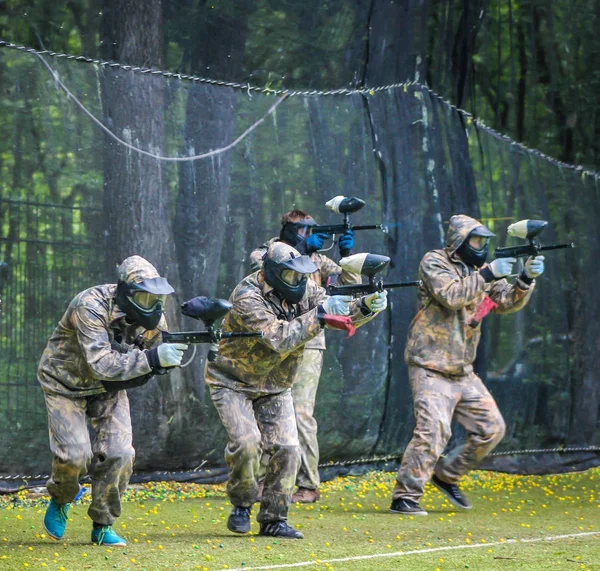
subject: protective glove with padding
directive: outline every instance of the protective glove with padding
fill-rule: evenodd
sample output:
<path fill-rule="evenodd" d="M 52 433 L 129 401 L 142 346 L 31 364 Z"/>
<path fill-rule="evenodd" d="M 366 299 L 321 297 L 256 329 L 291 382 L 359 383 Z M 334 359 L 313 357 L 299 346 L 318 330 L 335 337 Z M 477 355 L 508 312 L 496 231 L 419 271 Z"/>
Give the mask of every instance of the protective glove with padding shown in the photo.
<path fill-rule="evenodd" d="M 307 237 L 305 242 L 306 246 L 306 253 L 309 254 L 317 251 L 323 248 L 324 243 L 328 236 L 327 234 L 316 233 L 318 234 L 312 234 Z"/>
<path fill-rule="evenodd" d="M 351 252 L 354 247 L 354 233 L 351 229 L 347 229 L 344 233 L 340 238 L 338 243 L 340 254 L 342 258 L 351 255 Z"/>
<path fill-rule="evenodd" d="M 372 312 L 376 313 L 384 310 L 387 306 L 387 290 L 382 290 L 384 291 L 374 293 L 364 297 L 363 299 L 364 303 L 368 309 Z"/>
<path fill-rule="evenodd" d="M 346 316 L 350 314 L 350 304 L 353 300 L 352 296 L 335 295 L 329 297 L 323 302 L 322 307 L 326 314 L 341 315 Z"/>
<path fill-rule="evenodd" d="M 528 278 L 533 279 L 541 275 L 544 271 L 544 256 L 540 255 L 534 257 L 530 256 L 525 263 L 524 271 Z"/>
<path fill-rule="evenodd" d="M 499 258 L 495 259 L 491 262 L 487 266 L 493 274 L 494 278 L 499 279 L 506 276 L 510 275 L 512 271 L 513 264 L 517 261 L 516 258 L 508 257 L 510 258 Z"/>
<path fill-rule="evenodd" d="M 157 355 L 161 367 L 166 368 L 180 365 L 185 351 L 188 347 L 188 344 L 178 343 L 163 343 L 157 347 Z"/>

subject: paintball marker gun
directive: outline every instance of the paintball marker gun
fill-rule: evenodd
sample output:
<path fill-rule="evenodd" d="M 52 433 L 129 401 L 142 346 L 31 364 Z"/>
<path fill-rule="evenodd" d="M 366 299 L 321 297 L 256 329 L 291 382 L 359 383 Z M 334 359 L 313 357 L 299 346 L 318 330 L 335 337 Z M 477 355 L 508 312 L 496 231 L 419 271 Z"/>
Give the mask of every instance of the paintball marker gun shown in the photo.
<path fill-rule="evenodd" d="M 342 224 L 324 225 L 320 225 L 312 226 L 312 233 L 315 234 L 321 233 L 326 234 L 342 234 L 348 230 L 358 231 L 359 230 L 370 230 L 379 229 L 383 231 L 384 227 L 380 224 L 368 225 L 359 225 L 355 226 L 351 224 L 349 215 L 356 212 L 365 206 L 365 201 L 355 197 L 346 197 L 339 195 L 326 202 L 327 207 L 334 212 L 339 214 L 343 214 L 344 220 Z"/>
<path fill-rule="evenodd" d="M 512 224 L 508 227 L 507 231 L 508 235 L 528 240 L 528 244 L 524 245 L 500 248 L 496 248 L 495 253 L 496 258 L 522 257 L 537 256 L 543 251 L 568 248 L 575 248 L 574 243 L 543 246 L 537 237 L 547 226 L 549 222 L 542 220 L 533 220 L 525 219 Z"/>
<path fill-rule="evenodd" d="M 182 304 L 181 308 L 183 315 L 203 321 L 206 331 L 175 332 L 173 333 L 162 331 L 162 341 L 166 343 L 180 343 L 193 344 L 210 343 L 208 361 L 215 361 L 218 351 L 218 343 L 221 339 L 236 338 L 263 337 L 262 332 L 225 332 L 214 326 L 215 321 L 224 317 L 234 306 L 225 299 L 210 299 L 204 296 L 198 296 Z"/>
<path fill-rule="evenodd" d="M 356 254 L 342 259 L 339 263 L 342 268 L 353 273 L 358 273 L 367 277 L 369 281 L 367 284 L 347 285 L 331 285 L 326 288 L 329 295 L 351 295 L 357 297 L 389 289 L 405 287 L 417 286 L 421 285 L 421 281 L 402 282 L 392 283 L 384 283 L 382 279 L 376 279 L 377 274 L 387 268 L 390 262 L 390 257 L 379 255 L 362 253 L 364 254 Z"/>

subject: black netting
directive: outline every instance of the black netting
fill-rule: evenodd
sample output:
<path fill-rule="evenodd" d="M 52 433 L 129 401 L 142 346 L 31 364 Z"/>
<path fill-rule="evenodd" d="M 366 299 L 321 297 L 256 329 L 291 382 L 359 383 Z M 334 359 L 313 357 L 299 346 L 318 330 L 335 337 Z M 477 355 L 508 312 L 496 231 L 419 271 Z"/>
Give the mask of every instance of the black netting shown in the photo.
<path fill-rule="evenodd" d="M 173 331 L 198 326 L 176 312 L 179 303 L 195 295 L 227 296 L 249 269 L 248 253 L 279 231 L 279 215 L 295 206 L 309 211 L 321 223 L 337 221 L 323 203 L 336 194 L 360 196 L 368 205 L 353 218 L 355 223 L 384 223 L 388 232 L 367 231 L 357 236 L 357 250 L 386 254 L 393 258 L 388 281 L 415 280 L 419 260 L 427 250 L 440 247 L 451 214 L 461 212 L 481 218 L 499 235 L 498 246 L 506 245 L 506 226 L 519 218 L 549 219 L 545 242 L 577 242 L 577 249 L 547 254 L 547 269 L 528 308 L 514 315 L 488 318 L 476 368 L 497 399 L 509 426 L 500 450 L 597 444 L 599 392 L 597 380 L 599 324 L 597 251 L 599 247 L 598 178 L 551 162 L 486 130 L 424 88 L 414 84 L 347 95 L 292 95 L 230 151 L 192 162 L 165 162 L 143 156 L 108 137 L 67 97 L 35 55 L 5 48 L 0 52 L 0 83 L 3 95 L 0 147 L 0 292 L 3 304 L 0 325 L 0 450 L 3 474 L 46 473 L 50 465 L 45 409 L 35 370 L 46 341 L 72 296 L 91 285 L 115 281 L 115 263 L 135 252 L 149 258 L 178 290 L 167 315 Z M 47 61 L 85 107 L 125 142 L 159 155 L 190 156 L 225 146 L 267 113 L 277 96 L 46 56 Z M 414 422 L 403 354 L 407 329 L 415 310 L 415 290 L 403 289 L 390 292 L 390 310 L 349 339 L 330 333 L 316 407 L 322 462 L 400 453 L 408 442 Z M 206 348 L 202 347 L 191 367 L 130 392 L 138 472 L 192 469 L 200 465 L 221 474 L 224 432 L 206 392 L 202 375 Z M 390 38 L 408 13 L 415 23 L 427 17 L 416 8 L 397 9 L 396 19 L 384 17 L 380 3 L 352 3 L 352 9 L 318 11 L 324 21 L 309 10 L 284 24 L 304 27 L 302 43 L 263 53 L 265 61 L 279 56 L 278 70 L 291 50 L 312 50 L 306 70 L 290 64 L 284 82 L 311 88 L 318 77 L 332 78 L 337 87 L 362 83 L 367 52 L 375 59 L 377 42 Z M 264 29 L 258 5 L 248 12 L 249 24 L 231 31 L 233 45 L 250 29 L 258 50 L 263 39 L 289 36 L 285 28 Z M 399 80 L 417 59 L 367 67 L 371 83 Z M 366 47 L 364 22 L 369 20 L 380 32 Z M 227 53 L 198 54 L 198 61 L 221 61 Z M 317 61 L 327 50 L 336 52 L 321 61 L 341 64 L 317 70 Z M 254 68 L 252 82 L 267 85 L 271 79 Z M 201 29 L 228 25 L 202 16 Z M 356 24 L 338 25 L 344 36 L 326 33 L 347 17 Z M 421 35 L 415 33 L 410 54 L 417 54 Z M 213 76 L 239 80 L 247 71 L 234 76 L 216 71 Z"/>

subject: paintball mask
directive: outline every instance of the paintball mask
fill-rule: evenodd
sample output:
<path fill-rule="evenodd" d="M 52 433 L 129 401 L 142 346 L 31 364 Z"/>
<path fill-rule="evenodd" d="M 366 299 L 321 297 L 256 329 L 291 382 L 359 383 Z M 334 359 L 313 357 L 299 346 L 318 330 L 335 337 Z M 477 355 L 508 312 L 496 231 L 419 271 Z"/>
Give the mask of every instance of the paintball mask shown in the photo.
<path fill-rule="evenodd" d="M 148 330 L 155 329 L 157 326 L 163 313 L 167 294 L 173 293 L 174 289 L 170 285 L 165 278 L 159 277 L 144 280 L 140 282 L 130 284 L 120 281 L 117 287 L 116 301 L 118 306 L 126 315 L 129 320 L 138 324 Z"/>
<path fill-rule="evenodd" d="M 268 285 L 272 287 L 279 296 L 292 304 L 298 304 L 306 292 L 306 286 L 309 275 L 317 270 L 316 266 L 307 255 L 300 255 L 296 249 L 282 242 L 274 242 L 267 252 L 263 266 L 264 279 Z"/>
<path fill-rule="evenodd" d="M 457 249 L 457 253 L 463 262 L 470 266 L 480 268 L 485 264 L 487 258 L 489 247 L 489 239 L 495 236 L 486 226 L 480 225 L 471 231 L 459 248 Z M 477 237 L 481 238 L 479 247 L 470 244 L 470 239 L 473 237 Z"/>
<path fill-rule="evenodd" d="M 155 329 L 160 321 L 164 308 L 166 296 L 175 291 L 165 278 L 160 277 L 155 267 L 150 262 L 139 256 L 135 255 L 126 258 L 117 269 L 119 278 L 116 294 L 116 303 L 125 314 L 130 322 L 135 323 L 149 330 Z"/>
<path fill-rule="evenodd" d="M 291 246 L 297 250 L 302 254 L 306 254 L 306 238 L 311 234 L 311 227 L 316 225 L 316 221 L 311 217 L 308 217 L 297 222 L 288 222 L 283 225 L 280 234 L 280 240 Z"/>

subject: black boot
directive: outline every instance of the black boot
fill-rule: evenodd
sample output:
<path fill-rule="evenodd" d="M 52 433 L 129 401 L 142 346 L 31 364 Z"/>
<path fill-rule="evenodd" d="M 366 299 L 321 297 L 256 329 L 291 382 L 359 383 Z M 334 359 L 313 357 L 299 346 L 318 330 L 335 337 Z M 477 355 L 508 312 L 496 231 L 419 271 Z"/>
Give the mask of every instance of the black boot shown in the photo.
<path fill-rule="evenodd" d="M 230 531 L 237 533 L 248 533 L 250 530 L 250 520 L 251 508 L 247 507 L 235 506 L 234 507 L 227 521 L 227 526 Z"/>
<path fill-rule="evenodd" d="M 272 521 L 261 524 L 259 535 L 294 539 L 302 539 L 304 538 L 303 534 L 287 524 L 287 522 L 280 520 Z"/>

